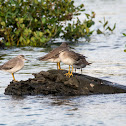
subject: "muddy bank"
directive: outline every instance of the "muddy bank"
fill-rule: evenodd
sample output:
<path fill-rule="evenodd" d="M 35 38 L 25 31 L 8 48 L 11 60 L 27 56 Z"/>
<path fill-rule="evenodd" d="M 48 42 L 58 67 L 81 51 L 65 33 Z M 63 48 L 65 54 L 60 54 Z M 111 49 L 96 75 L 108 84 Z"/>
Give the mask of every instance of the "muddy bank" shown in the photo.
<path fill-rule="evenodd" d="M 34 74 L 33 73 L 34 77 L 33 79 L 29 79 L 25 81 L 15 82 L 11 82 L 5 90 L 5 94 L 8 95 L 41 95 L 39 94 L 46 95 L 59 95 L 63 96 L 67 95 L 68 96 L 77 95 L 81 95 L 100 94 L 107 94 L 122 93 L 126 93 L 126 86 L 115 84 L 111 82 L 88 76 L 75 73 L 74 72 L 74 76 L 70 78 L 63 75 L 68 71 L 62 70 L 64 71 L 56 70 L 50 70 L 48 71 L 42 71 L 38 73 Z"/>

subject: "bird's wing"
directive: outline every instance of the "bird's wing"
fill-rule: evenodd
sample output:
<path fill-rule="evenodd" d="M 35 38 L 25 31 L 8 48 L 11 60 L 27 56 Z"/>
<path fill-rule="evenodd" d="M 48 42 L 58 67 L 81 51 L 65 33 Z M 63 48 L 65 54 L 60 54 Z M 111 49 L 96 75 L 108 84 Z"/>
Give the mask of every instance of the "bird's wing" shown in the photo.
<path fill-rule="evenodd" d="M 6 70 L 12 69 L 17 63 L 17 58 L 14 58 L 10 60 L 2 65 L 1 70 L 3 69 Z"/>
<path fill-rule="evenodd" d="M 63 47 L 59 47 L 54 49 L 53 50 L 44 56 L 37 59 L 42 60 L 44 60 L 42 61 L 46 60 L 57 57 L 58 58 L 60 51 L 64 51 L 62 50 L 67 49 Z"/>
<path fill-rule="evenodd" d="M 77 61 L 78 61 L 80 57 L 79 56 L 78 54 L 73 51 L 69 51 L 68 56 L 72 58 Z"/>
<path fill-rule="evenodd" d="M 86 58 L 88 58 L 86 56 L 82 55 L 83 54 L 76 53 L 81 59 Z"/>
<path fill-rule="evenodd" d="M 75 64 L 76 65 L 83 64 L 88 65 L 92 64 L 90 63 L 86 60 L 85 56 L 81 55 L 80 54 L 79 59 Z"/>
<path fill-rule="evenodd" d="M 81 63 L 83 63 L 87 65 L 91 64 L 86 61 L 86 57 L 84 55 L 77 53 L 73 51 L 69 51 L 68 56 L 72 58 L 76 61 L 75 64 L 77 65 Z"/>

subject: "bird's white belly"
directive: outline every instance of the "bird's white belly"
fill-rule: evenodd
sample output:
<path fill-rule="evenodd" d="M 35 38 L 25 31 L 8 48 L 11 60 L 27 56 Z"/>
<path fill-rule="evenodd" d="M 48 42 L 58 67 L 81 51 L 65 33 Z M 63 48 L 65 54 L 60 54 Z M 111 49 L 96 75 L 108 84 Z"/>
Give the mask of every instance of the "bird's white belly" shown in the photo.
<path fill-rule="evenodd" d="M 17 65 L 11 69 L 9 70 L 4 70 L 10 73 L 14 73 L 18 71 L 24 67 L 24 64 L 20 65 L 21 66 Z"/>
<path fill-rule="evenodd" d="M 63 63 L 69 65 L 73 65 L 74 63 L 74 61 L 70 58 L 66 58 L 62 60 Z"/>
<path fill-rule="evenodd" d="M 65 64 L 69 65 L 73 65 L 74 64 L 74 60 L 72 58 L 64 56 L 64 53 L 60 53 L 59 57 L 61 61 Z"/>

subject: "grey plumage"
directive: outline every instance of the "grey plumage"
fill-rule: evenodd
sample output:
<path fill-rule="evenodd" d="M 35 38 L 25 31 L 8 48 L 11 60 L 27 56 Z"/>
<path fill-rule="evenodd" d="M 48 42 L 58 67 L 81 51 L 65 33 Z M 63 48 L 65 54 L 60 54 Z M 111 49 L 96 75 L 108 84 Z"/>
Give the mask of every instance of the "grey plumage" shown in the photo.
<path fill-rule="evenodd" d="M 65 50 L 60 53 L 60 57 L 61 61 L 68 59 L 72 61 L 71 62 L 70 64 L 67 62 L 69 66 L 70 65 L 77 65 L 83 62 L 85 62 L 86 65 L 88 65 L 88 63 L 85 58 L 87 58 L 81 54 L 77 53 L 73 51 L 67 50 L 68 49 Z"/>
<path fill-rule="evenodd" d="M 67 73 L 64 75 L 71 77 L 69 76 L 73 76 L 72 71 L 73 73 L 73 67 L 78 68 L 80 68 L 87 67 L 85 66 L 91 64 L 87 62 L 85 58 L 86 58 L 86 57 L 80 54 L 73 51 L 67 50 L 63 50 L 65 51 L 61 51 L 59 55 L 60 60 L 65 64 L 69 65 L 69 69 L 68 73 Z M 70 73 L 70 65 L 72 65 L 72 70 Z"/>
<path fill-rule="evenodd" d="M 23 59 L 25 59 L 24 56 L 25 55 L 20 55 L 16 57 L 12 59 L 11 59 L 7 62 L 2 65 L 1 65 L 0 69 L 6 71 L 13 69 L 16 65 L 21 66 L 23 67 L 24 65 L 23 61 L 24 63 Z M 15 70 L 15 72 L 16 72 L 16 71 Z"/>
<path fill-rule="evenodd" d="M 81 74 L 82 72 L 82 68 L 85 68 L 86 66 L 91 64 L 92 63 L 88 63 L 85 58 L 86 57 L 84 57 L 80 59 L 78 63 L 74 64 L 73 66 L 75 69 L 75 73 L 77 68 L 78 69 L 81 69 Z"/>
<path fill-rule="evenodd" d="M 60 60 L 59 56 L 60 52 L 65 50 L 68 49 L 69 49 L 69 47 L 67 43 L 65 42 L 63 42 L 60 46 L 54 49 L 50 52 L 44 56 L 37 59 L 39 60 L 52 62 L 56 62 L 57 64 L 57 69 L 62 70 L 60 66 Z"/>
<path fill-rule="evenodd" d="M 15 82 L 14 73 L 18 71 L 24 67 L 24 60 L 26 60 L 24 57 L 24 55 L 19 55 L 16 57 L 11 59 L 7 62 L 0 66 L 0 70 L 1 70 L 11 73 L 13 77 L 13 79 Z"/>
<path fill-rule="evenodd" d="M 1 67 L 1 70 L 10 70 L 11 69 L 16 65 L 18 61 L 17 57 L 16 57 L 12 59 L 11 58 L 8 62 L 4 63 Z"/>
<path fill-rule="evenodd" d="M 50 59 L 54 58 L 54 59 L 59 57 L 60 50 L 61 51 L 67 48 L 68 48 L 68 44 L 65 42 L 63 42 L 60 46 L 54 49 L 44 56 L 37 59 L 45 61 Z"/>

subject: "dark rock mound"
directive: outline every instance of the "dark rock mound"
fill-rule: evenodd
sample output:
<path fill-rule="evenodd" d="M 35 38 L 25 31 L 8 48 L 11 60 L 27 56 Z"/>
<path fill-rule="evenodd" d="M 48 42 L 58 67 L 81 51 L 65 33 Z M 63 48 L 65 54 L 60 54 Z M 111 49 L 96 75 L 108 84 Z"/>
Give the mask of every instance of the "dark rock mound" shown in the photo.
<path fill-rule="evenodd" d="M 126 93 L 126 86 L 118 85 L 119 84 L 114 84 L 111 82 L 88 76 L 75 73 L 74 72 L 74 76 L 70 78 L 63 75 L 68 71 L 62 70 L 64 71 L 56 70 L 50 70 L 46 72 L 44 71 L 39 72 L 41 73 L 33 74 L 36 77 L 32 79 L 28 79 L 27 81 L 13 82 L 12 81 L 5 90 L 5 94 L 8 95 L 41 95 L 39 94 L 48 95 L 50 94 L 55 95 L 65 95 L 69 96 L 76 95 L 80 95 L 99 94 L 105 94 L 122 93 Z"/>

